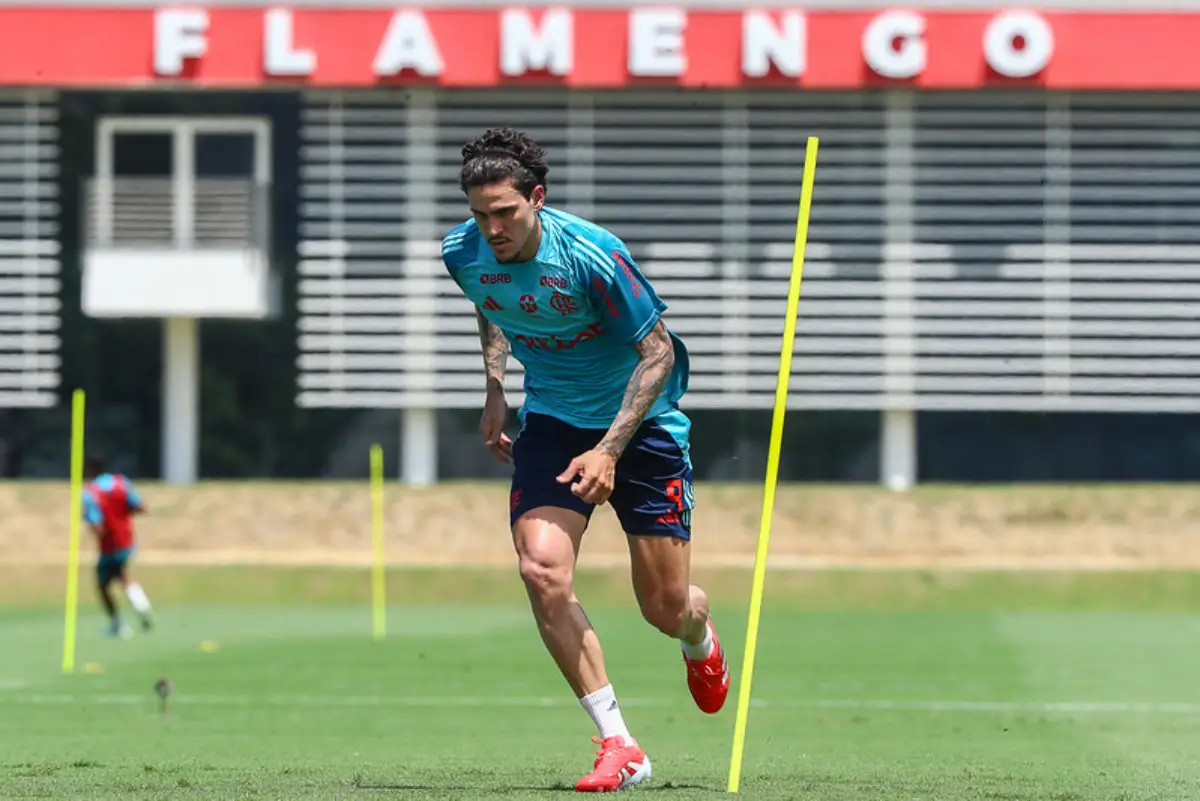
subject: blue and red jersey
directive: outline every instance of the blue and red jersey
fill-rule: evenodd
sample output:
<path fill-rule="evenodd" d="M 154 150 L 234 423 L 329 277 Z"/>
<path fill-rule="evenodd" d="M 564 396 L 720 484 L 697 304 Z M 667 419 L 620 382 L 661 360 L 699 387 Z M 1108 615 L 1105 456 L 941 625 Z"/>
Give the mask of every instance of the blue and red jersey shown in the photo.
<path fill-rule="evenodd" d="M 442 256 L 446 269 L 483 316 L 501 329 L 510 342 L 513 356 L 525 367 L 525 403 L 521 411 L 548 414 L 579 428 L 607 429 L 620 408 L 628 380 L 639 358 L 634 346 L 653 328 L 666 308 L 622 241 L 603 227 L 560 210 L 545 207 L 539 211 L 543 233 L 536 257 L 525 263 L 498 263 L 473 219 L 454 227 L 443 239 Z M 689 383 L 689 358 L 684 342 L 668 330 L 675 347 L 675 365 L 664 388 L 645 418 L 671 417 Z"/>
<path fill-rule="evenodd" d="M 125 476 L 120 474 L 104 473 L 86 485 L 83 495 L 84 517 L 88 523 L 101 528 L 100 553 L 109 553 L 131 548 L 134 544 L 133 511 L 141 507 L 142 500 L 132 482 Z"/>

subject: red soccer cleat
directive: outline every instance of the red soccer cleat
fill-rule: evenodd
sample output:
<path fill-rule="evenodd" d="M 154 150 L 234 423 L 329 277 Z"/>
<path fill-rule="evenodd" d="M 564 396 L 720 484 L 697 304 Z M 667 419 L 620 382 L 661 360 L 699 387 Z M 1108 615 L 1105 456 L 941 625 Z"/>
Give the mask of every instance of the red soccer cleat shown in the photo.
<path fill-rule="evenodd" d="M 711 618 L 706 622 L 713 640 L 713 650 L 706 659 L 693 661 L 684 656 L 684 660 L 687 668 L 687 678 L 689 689 L 698 708 L 705 713 L 714 714 L 722 708 L 727 697 L 730 684 L 730 676 L 727 661 L 713 624 Z"/>
<path fill-rule="evenodd" d="M 601 745 L 601 749 L 597 754 L 593 772 L 580 779 L 576 786 L 576 792 L 615 792 L 640 783 L 652 775 L 651 763 L 644 752 L 634 741 L 617 736 L 607 738 L 602 741 L 594 737 L 593 742 Z"/>

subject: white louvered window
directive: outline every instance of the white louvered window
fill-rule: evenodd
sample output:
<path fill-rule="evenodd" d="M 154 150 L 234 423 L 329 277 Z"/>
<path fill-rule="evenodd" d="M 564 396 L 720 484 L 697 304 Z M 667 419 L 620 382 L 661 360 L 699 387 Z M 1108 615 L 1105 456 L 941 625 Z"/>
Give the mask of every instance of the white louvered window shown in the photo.
<path fill-rule="evenodd" d="M 448 228 L 469 216 L 457 179 L 461 144 L 488 127 L 509 124 L 529 130 L 551 153 L 550 202 L 609 227 L 625 241 L 670 307 L 667 319 L 693 351 L 690 408 L 765 409 L 773 400 L 806 136 L 822 137 L 790 396 L 792 408 L 866 409 L 1183 411 L 1200 409 L 1195 355 L 1200 348 L 1200 229 L 1197 225 L 1200 101 L 1190 97 L 1010 93 L 570 92 L 557 90 L 315 93 L 306 96 L 302 159 L 301 404 L 390 408 L 474 408 L 480 403 L 481 363 L 472 310 L 441 267 L 437 243 Z M 509 382 L 513 403 L 520 403 L 520 367 L 512 363 Z"/>
<path fill-rule="evenodd" d="M 749 253 L 744 257 L 752 295 L 742 306 L 753 319 L 748 356 L 739 381 L 746 389 L 719 396 L 709 405 L 769 409 L 774 400 L 807 136 L 818 135 L 821 140 L 805 264 L 789 401 L 792 408 L 811 407 L 850 409 L 877 406 L 882 386 L 882 287 L 879 264 L 885 236 L 885 112 L 880 94 L 817 94 L 798 103 L 794 94 L 750 95 L 747 143 L 749 167 L 745 189 Z"/>
<path fill-rule="evenodd" d="M 1103 98 L 1074 97 L 1060 124 L 1069 125 L 1066 191 L 1060 201 L 1070 225 L 1065 269 L 1058 266 L 1060 282 L 1070 299 L 1070 318 L 1058 324 L 1069 334 L 1068 387 L 1073 408 L 1133 411 L 1196 411 L 1200 406 L 1200 242 L 1200 105 L 1195 94 Z"/>
<path fill-rule="evenodd" d="M 918 337 L 916 391 L 919 408 L 1108 411 L 1183 411 L 1199 409 L 1200 369 L 1193 357 L 1200 350 L 1200 259 L 1196 179 L 1200 146 L 1192 133 L 1200 119 L 1200 103 L 1180 96 L 1038 95 L 992 93 L 987 95 L 917 95 L 914 105 L 915 238 L 933 263 L 917 266 L 911 294 Z"/>
<path fill-rule="evenodd" d="M 1060 132 L 1048 127 L 1047 99 L 1039 94 L 946 94 L 916 95 L 893 110 L 900 131 L 911 125 L 911 138 L 897 136 L 892 151 L 898 171 L 906 172 L 892 187 L 893 224 L 914 244 L 907 252 L 896 248 L 885 268 L 891 275 L 896 312 L 889 321 L 891 357 L 897 366 L 894 392 L 923 398 L 924 408 L 969 408 L 984 397 L 998 409 L 1035 405 L 1043 391 L 1053 389 L 1045 361 L 1048 306 L 1043 279 L 1053 268 L 1039 259 L 1032 273 L 1011 270 L 1013 259 L 1037 254 L 1043 241 L 1056 235 L 1053 204 L 1056 182 L 1053 158 L 1047 159 Z"/>
<path fill-rule="evenodd" d="M 410 295 L 411 285 L 403 280 L 408 253 L 405 246 L 421 232 L 408 226 L 412 156 L 408 151 L 410 116 L 404 103 L 382 97 L 372 103 L 371 96 L 337 95 L 308 101 L 303 111 L 302 130 L 299 287 L 300 403 L 307 406 L 394 406 L 387 389 L 380 389 L 372 376 L 403 376 L 407 366 L 404 334 L 384 326 L 402 326 L 416 314 L 432 311 L 425 297 Z"/>
<path fill-rule="evenodd" d="M 56 405 L 59 380 L 60 271 L 58 232 L 58 153 L 57 108 L 53 94 L 40 92 L 0 92 L 0 408 L 45 407 Z"/>

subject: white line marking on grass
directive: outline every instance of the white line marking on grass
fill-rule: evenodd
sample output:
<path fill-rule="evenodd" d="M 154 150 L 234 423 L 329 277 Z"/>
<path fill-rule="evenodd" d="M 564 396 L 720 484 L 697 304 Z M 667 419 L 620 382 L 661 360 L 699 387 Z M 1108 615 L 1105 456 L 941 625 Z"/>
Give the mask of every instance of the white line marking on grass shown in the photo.
<path fill-rule="evenodd" d="M 1002 714 L 1021 713 L 1046 714 L 1115 714 L 1200 715 L 1200 702 L 1081 701 L 1024 702 L 1018 701 L 800 699 L 752 699 L 751 706 L 757 708 L 898 711 Z M 423 697 L 339 695 L 264 695 L 190 694 L 181 691 L 172 698 L 172 704 L 198 706 L 397 707 L 439 708 L 454 707 L 480 708 L 487 706 L 526 707 L 578 707 L 573 699 L 561 697 L 506 697 L 462 696 Z M 0 696 L 0 704 L 57 705 L 88 703 L 111 705 L 155 704 L 152 694 L 14 694 Z M 688 703 L 685 699 L 651 698 L 622 699 L 623 706 L 640 707 L 670 707 Z"/>

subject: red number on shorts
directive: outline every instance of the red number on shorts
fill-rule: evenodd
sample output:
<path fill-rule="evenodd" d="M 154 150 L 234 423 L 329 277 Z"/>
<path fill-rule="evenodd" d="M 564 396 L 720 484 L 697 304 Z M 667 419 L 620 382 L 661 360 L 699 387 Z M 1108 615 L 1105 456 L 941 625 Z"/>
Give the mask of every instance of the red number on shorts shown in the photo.
<path fill-rule="evenodd" d="M 666 495 L 668 499 L 674 502 L 678 510 L 682 511 L 684 509 L 683 494 L 683 484 L 682 479 L 672 479 L 666 483 Z"/>

